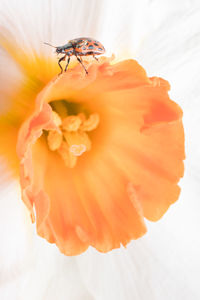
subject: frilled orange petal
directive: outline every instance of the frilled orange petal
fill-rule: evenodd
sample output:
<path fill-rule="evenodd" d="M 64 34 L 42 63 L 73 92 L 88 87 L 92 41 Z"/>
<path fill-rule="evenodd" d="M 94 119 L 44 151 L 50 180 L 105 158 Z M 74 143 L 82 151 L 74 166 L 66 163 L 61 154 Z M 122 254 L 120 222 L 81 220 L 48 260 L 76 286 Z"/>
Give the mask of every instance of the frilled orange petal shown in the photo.
<path fill-rule="evenodd" d="M 159 219 L 166 211 L 170 205 L 178 199 L 180 189 L 176 184 L 183 175 L 184 169 L 183 160 L 185 156 L 184 151 L 184 136 L 181 118 L 182 112 L 178 105 L 169 99 L 166 88 L 157 86 L 144 86 L 133 90 L 129 90 L 121 92 L 114 92 L 104 95 L 104 100 L 111 105 L 113 130 L 110 142 L 112 146 L 112 158 L 118 165 L 119 169 L 123 171 L 131 181 L 142 207 L 144 216 L 150 220 L 155 221 Z M 162 79 L 158 81 L 164 83 Z M 124 102 L 120 101 L 123 97 Z"/>
<path fill-rule="evenodd" d="M 50 82 L 38 96 L 34 113 L 22 126 L 19 134 L 17 151 L 20 159 L 22 197 L 31 213 L 33 221 L 35 217 L 33 206 L 35 210 L 38 234 L 45 238 L 52 243 L 56 243 L 60 250 L 67 255 L 76 255 L 86 250 L 90 245 L 102 252 L 106 252 L 123 244 L 125 246 L 130 240 L 140 238 L 146 231 L 144 217 L 154 221 L 159 219 L 168 208 L 170 204 L 177 200 L 180 190 L 176 183 L 183 174 L 184 142 L 183 128 L 181 120 L 182 112 L 179 106 L 168 98 L 169 84 L 160 78 L 148 78 L 142 67 L 132 60 L 125 61 L 112 65 L 106 60 L 100 64 L 92 64 L 88 66 L 89 75 L 85 76 L 84 71 L 78 66 Z M 72 168 L 67 167 L 59 154 L 49 149 L 44 131 L 53 130 L 59 131 L 59 127 L 53 118 L 52 108 L 49 103 L 56 100 L 64 100 L 68 103 L 75 103 L 81 107 L 99 115 L 100 122 L 96 130 L 90 135 L 92 148 L 79 157 L 76 165 Z"/>

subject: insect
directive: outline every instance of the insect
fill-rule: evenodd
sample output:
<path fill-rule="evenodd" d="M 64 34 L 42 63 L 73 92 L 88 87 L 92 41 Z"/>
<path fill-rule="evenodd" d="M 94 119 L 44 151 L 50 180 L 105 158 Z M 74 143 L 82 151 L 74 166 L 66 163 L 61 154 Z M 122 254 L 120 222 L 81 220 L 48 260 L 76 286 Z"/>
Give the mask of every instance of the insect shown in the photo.
<path fill-rule="evenodd" d="M 59 54 L 65 54 L 58 60 L 58 64 L 61 70 L 60 74 L 59 75 L 63 73 L 63 69 L 61 65 L 61 61 L 63 61 L 68 57 L 67 63 L 64 70 L 66 73 L 70 60 L 71 56 L 75 56 L 79 62 L 83 67 L 87 75 L 89 73 L 88 72 L 85 67 L 82 60 L 81 56 L 87 56 L 91 55 L 92 56 L 98 61 L 98 59 L 94 56 L 96 55 L 100 55 L 104 53 L 105 53 L 105 49 L 103 45 L 98 41 L 91 38 L 88 38 L 84 37 L 82 38 L 78 38 L 68 41 L 68 43 L 62 46 L 58 46 L 58 47 L 52 45 L 48 43 L 44 43 L 52 47 L 56 48 L 56 53 Z"/>

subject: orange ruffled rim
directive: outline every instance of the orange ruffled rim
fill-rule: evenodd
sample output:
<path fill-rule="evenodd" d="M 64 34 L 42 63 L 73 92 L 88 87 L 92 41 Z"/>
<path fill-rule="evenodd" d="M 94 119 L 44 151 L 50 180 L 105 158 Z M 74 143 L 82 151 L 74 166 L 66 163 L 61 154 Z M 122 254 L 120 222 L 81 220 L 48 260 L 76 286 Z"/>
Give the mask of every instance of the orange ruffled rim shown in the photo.
<path fill-rule="evenodd" d="M 107 252 L 122 245 L 126 246 L 129 241 L 140 237 L 146 233 L 144 218 L 154 221 L 159 220 L 171 204 L 177 200 L 181 189 L 177 184 L 184 171 L 183 163 L 184 155 L 184 135 L 182 123 L 182 112 L 179 106 L 168 97 L 169 83 L 161 78 L 148 78 L 143 68 L 135 60 L 128 60 L 113 64 L 107 59 L 100 64 L 94 63 L 88 67 L 88 77 L 79 65 L 60 76 L 53 79 L 36 98 L 35 110 L 31 116 L 21 127 L 18 138 L 17 151 L 20 161 L 20 175 L 23 200 L 30 211 L 33 223 L 36 216 L 37 230 L 38 234 L 52 243 L 56 243 L 62 253 L 69 255 L 76 255 L 81 253 L 91 246 L 102 252 Z M 82 156 L 75 167 L 71 169 L 66 167 L 58 154 L 49 150 L 42 134 L 44 130 L 60 130 L 53 119 L 52 108 L 49 103 L 61 99 L 84 106 L 92 112 L 98 113 L 100 117 L 100 125 L 92 135 L 92 149 Z"/>

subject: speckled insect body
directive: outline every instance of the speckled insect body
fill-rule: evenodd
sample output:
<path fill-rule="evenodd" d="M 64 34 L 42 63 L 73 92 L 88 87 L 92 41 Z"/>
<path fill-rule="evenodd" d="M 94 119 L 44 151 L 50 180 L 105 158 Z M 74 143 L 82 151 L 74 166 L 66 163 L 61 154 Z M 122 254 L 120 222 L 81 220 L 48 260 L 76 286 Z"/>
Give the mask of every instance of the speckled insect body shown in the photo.
<path fill-rule="evenodd" d="M 61 71 L 60 75 L 63 71 L 63 69 L 60 63 L 68 57 L 67 63 L 65 68 L 65 72 L 66 71 L 70 61 L 70 57 L 72 56 L 76 56 L 76 57 L 79 62 L 83 67 L 87 75 L 88 73 L 82 61 L 82 56 L 87 56 L 91 55 L 92 56 L 97 60 L 99 60 L 94 56 L 96 55 L 100 55 L 104 53 L 105 53 L 105 49 L 103 45 L 98 41 L 91 38 L 78 38 L 76 39 L 70 40 L 68 43 L 62 46 L 56 47 L 52 46 L 56 48 L 56 53 L 59 54 L 64 54 L 64 56 L 59 59 L 58 64 L 61 70 Z M 45 43 L 45 44 L 46 44 L 53 46 L 47 43 Z"/>

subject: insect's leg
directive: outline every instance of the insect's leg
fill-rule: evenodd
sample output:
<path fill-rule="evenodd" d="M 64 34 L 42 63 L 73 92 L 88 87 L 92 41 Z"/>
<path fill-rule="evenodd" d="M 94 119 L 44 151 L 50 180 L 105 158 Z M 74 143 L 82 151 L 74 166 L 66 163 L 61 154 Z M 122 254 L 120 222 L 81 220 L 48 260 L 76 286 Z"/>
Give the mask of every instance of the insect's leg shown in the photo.
<path fill-rule="evenodd" d="M 70 56 L 68 56 L 68 60 L 65 68 L 65 72 L 66 72 L 70 61 Z"/>
<path fill-rule="evenodd" d="M 61 61 L 65 60 L 66 56 L 66 54 L 58 60 L 58 64 L 61 70 L 61 73 L 60 71 L 59 75 L 63 73 L 63 69 L 60 63 Z"/>
<path fill-rule="evenodd" d="M 88 72 L 85 67 L 82 61 L 82 59 L 75 54 L 76 57 L 79 62 L 80 62 L 84 69 L 86 73 L 87 75 L 88 73 Z"/>
<path fill-rule="evenodd" d="M 93 54 L 93 58 L 98 61 L 99 61 L 94 55 Z"/>

